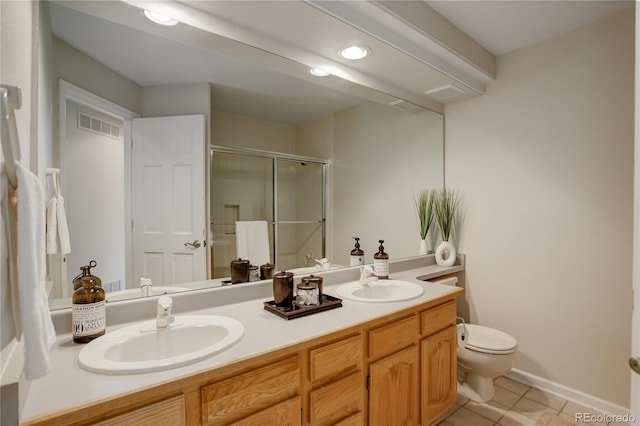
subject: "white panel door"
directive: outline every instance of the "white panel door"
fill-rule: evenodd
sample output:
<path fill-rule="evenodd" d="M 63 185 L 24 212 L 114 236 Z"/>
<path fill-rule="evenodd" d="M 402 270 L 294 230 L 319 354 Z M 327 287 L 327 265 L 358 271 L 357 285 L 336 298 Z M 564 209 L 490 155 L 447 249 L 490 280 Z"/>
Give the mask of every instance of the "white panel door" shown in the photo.
<path fill-rule="evenodd" d="M 204 172 L 205 150 L 205 124 L 203 115 L 167 117 L 133 119 L 132 146 L 133 271 L 136 282 L 142 277 L 151 278 L 154 285 L 169 285 L 206 279 L 205 216 Z"/>

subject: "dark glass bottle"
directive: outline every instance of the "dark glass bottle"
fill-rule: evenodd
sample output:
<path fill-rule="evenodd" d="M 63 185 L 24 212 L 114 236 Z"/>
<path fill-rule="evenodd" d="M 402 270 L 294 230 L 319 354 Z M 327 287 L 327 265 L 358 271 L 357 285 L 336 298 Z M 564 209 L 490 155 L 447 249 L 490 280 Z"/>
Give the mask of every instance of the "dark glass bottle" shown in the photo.
<path fill-rule="evenodd" d="M 72 333 L 74 342 L 79 343 L 87 343 L 96 338 L 105 334 L 106 328 L 106 311 L 105 292 L 99 283 L 101 283 L 100 279 L 92 275 L 81 277 L 78 281 L 80 285 L 74 292 L 72 298 Z"/>
<path fill-rule="evenodd" d="M 88 265 L 80 266 L 81 273 L 73 279 L 73 291 L 77 290 L 81 285 L 81 279 L 84 277 L 92 277 L 96 280 L 96 284 L 102 288 L 102 282 L 100 278 L 91 274 L 91 268 L 97 267 L 97 263 L 95 260 L 91 260 Z"/>
<path fill-rule="evenodd" d="M 373 261 L 374 271 L 375 275 L 380 279 L 389 279 L 389 256 L 384 250 L 383 244 L 385 240 L 379 240 L 379 244 L 378 252 L 374 254 L 374 263 Z"/>
<path fill-rule="evenodd" d="M 360 247 L 359 241 L 360 237 L 354 237 L 352 238 L 356 241 L 355 243 L 355 247 L 350 253 L 350 266 L 359 266 L 364 265 L 364 258 L 365 254 L 364 252 Z"/>

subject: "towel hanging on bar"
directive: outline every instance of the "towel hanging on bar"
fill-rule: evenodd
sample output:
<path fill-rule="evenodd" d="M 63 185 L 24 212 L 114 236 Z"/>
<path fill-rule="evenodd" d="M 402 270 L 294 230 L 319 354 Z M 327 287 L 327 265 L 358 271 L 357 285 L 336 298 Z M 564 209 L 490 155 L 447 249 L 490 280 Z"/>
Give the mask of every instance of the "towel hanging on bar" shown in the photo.
<path fill-rule="evenodd" d="M 53 184 L 54 194 L 47 204 L 46 213 L 46 254 L 58 254 L 58 248 L 62 256 L 71 252 L 68 227 L 64 205 L 64 199 L 61 194 L 60 183 L 59 179 L 60 175 L 60 170 L 56 168 L 49 168 L 45 170 L 47 175 L 51 175 Z"/>

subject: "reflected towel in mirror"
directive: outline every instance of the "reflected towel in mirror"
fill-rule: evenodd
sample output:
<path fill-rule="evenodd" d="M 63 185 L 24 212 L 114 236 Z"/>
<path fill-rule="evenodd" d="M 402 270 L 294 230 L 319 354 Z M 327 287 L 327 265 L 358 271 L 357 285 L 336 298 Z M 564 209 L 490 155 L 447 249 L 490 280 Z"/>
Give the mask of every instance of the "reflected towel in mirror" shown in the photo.
<path fill-rule="evenodd" d="M 236 221 L 236 250 L 238 258 L 250 260 L 251 264 L 256 265 L 260 265 L 270 263 L 270 255 L 268 229 L 268 225 L 266 221 Z"/>

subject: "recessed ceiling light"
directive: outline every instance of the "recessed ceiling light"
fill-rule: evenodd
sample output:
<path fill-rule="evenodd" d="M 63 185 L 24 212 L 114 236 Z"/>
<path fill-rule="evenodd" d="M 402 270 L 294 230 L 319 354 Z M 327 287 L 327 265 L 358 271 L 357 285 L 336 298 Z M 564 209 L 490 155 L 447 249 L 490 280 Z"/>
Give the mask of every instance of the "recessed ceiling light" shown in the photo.
<path fill-rule="evenodd" d="M 165 26 L 173 26 L 179 23 L 178 21 L 170 17 L 145 9 L 144 13 L 147 18 L 153 22 Z"/>
<path fill-rule="evenodd" d="M 368 49 L 365 47 L 357 45 L 352 45 L 340 51 L 340 55 L 346 59 L 355 60 L 361 59 L 368 55 Z"/>
<path fill-rule="evenodd" d="M 309 69 L 309 71 L 310 73 L 315 76 L 321 76 L 319 77 L 327 76 L 330 74 L 329 72 L 319 68 L 313 67 Z"/>

